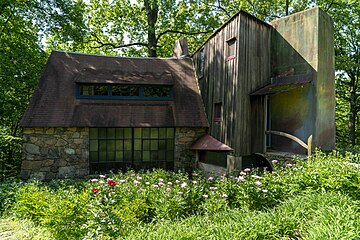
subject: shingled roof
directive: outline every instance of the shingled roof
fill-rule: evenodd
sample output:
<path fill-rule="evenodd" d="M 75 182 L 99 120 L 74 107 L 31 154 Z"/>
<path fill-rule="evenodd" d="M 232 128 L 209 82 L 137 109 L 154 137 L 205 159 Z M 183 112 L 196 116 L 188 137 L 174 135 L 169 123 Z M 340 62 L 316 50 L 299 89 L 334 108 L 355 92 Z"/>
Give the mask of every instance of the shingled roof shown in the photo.
<path fill-rule="evenodd" d="M 203 105 L 196 80 L 193 64 L 191 58 L 179 59 L 137 58 L 113 57 L 56 51 L 52 51 L 38 86 L 34 93 L 21 122 L 21 127 L 208 127 Z M 174 100 L 130 100 L 108 99 L 80 99 L 76 97 L 76 83 L 101 83 L 130 84 L 173 85 Z"/>

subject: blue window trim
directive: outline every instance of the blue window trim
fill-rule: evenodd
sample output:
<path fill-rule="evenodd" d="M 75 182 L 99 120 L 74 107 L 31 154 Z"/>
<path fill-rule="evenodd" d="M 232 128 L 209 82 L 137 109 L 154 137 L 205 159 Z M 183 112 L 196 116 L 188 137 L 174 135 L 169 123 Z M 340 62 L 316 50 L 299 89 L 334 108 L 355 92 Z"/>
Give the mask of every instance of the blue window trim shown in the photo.
<path fill-rule="evenodd" d="M 76 98 L 79 99 L 103 99 L 124 100 L 174 100 L 173 87 L 172 85 L 133 85 L 127 84 L 129 85 L 111 84 L 95 84 L 81 83 L 77 83 L 76 86 Z M 139 91 L 139 95 L 137 96 L 112 96 L 112 86 L 133 86 L 138 87 Z M 81 85 L 94 86 L 108 86 L 108 91 L 107 89 L 108 94 L 106 96 L 96 95 L 80 95 L 80 86 L 83 86 Z M 148 97 L 144 96 L 144 88 L 146 88 L 147 87 L 166 87 L 170 88 L 170 96 L 168 97 Z"/>

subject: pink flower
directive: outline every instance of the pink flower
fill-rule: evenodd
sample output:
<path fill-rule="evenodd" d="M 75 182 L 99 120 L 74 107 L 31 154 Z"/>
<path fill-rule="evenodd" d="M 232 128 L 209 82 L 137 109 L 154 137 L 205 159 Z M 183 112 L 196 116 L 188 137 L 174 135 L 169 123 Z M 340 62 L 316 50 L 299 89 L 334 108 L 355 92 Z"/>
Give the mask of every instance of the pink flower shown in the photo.
<path fill-rule="evenodd" d="M 290 163 L 289 163 L 284 166 L 288 167 L 290 167 L 294 166 Z"/>
<path fill-rule="evenodd" d="M 238 182 L 245 182 L 246 180 L 244 177 L 240 176 L 237 178 Z"/>
<path fill-rule="evenodd" d="M 138 191 L 141 192 L 144 190 L 141 188 L 139 188 Z"/>
<path fill-rule="evenodd" d="M 151 186 L 154 188 L 158 188 L 159 186 L 155 184 Z"/>
<path fill-rule="evenodd" d="M 113 180 L 111 179 L 107 181 L 108 185 L 112 186 L 113 187 L 117 186 L 116 185 L 116 182 Z"/>
<path fill-rule="evenodd" d="M 207 197 L 209 196 L 205 194 L 203 195 L 202 195 L 205 199 L 209 198 Z"/>
<path fill-rule="evenodd" d="M 100 178 L 105 178 L 107 176 L 103 175 L 99 175 Z"/>
<path fill-rule="evenodd" d="M 278 160 L 272 160 L 272 163 L 278 163 Z"/>
<path fill-rule="evenodd" d="M 246 172 L 250 172 L 252 170 L 250 168 L 246 168 L 242 171 Z"/>
<path fill-rule="evenodd" d="M 174 184 L 171 182 L 166 183 L 171 186 Z"/>
<path fill-rule="evenodd" d="M 136 180 L 135 180 L 132 182 L 136 185 L 140 184 L 140 182 Z"/>
<path fill-rule="evenodd" d="M 98 179 L 92 179 L 89 181 L 94 182 L 98 182 Z"/>
<path fill-rule="evenodd" d="M 105 184 L 105 182 L 101 180 L 100 179 L 99 184 Z"/>
<path fill-rule="evenodd" d="M 242 171 L 241 171 L 239 175 L 244 176 L 246 175 L 246 173 Z"/>
<path fill-rule="evenodd" d="M 175 181 L 177 184 L 181 182 L 178 180 Z"/>
<path fill-rule="evenodd" d="M 198 176 L 198 174 L 194 172 L 193 171 L 192 176 Z"/>
<path fill-rule="evenodd" d="M 276 175 L 278 173 L 276 171 L 272 171 L 272 174 Z"/>
<path fill-rule="evenodd" d="M 171 191 L 173 189 L 169 188 L 166 188 L 166 191 Z"/>
<path fill-rule="evenodd" d="M 215 191 L 219 188 L 215 187 L 210 187 L 209 189 L 212 191 Z"/>
<path fill-rule="evenodd" d="M 91 191 L 96 194 L 100 192 L 101 191 L 97 188 L 92 188 L 92 190 Z"/>
<path fill-rule="evenodd" d="M 263 194 L 264 193 L 268 193 L 268 190 L 266 189 L 262 189 Z"/>
<path fill-rule="evenodd" d="M 215 179 L 213 177 L 209 177 L 208 180 L 209 181 L 213 181 Z"/>
<path fill-rule="evenodd" d="M 255 181 L 254 184 L 257 186 L 261 186 L 263 184 L 259 181 Z"/>
<path fill-rule="evenodd" d="M 181 192 L 176 193 L 179 195 L 183 195 L 185 193 Z"/>
<path fill-rule="evenodd" d="M 195 180 L 192 181 L 193 184 L 197 184 L 199 182 Z"/>
<path fill-rule="evenodd" d="M 166 185 L 162 182 L 159 182 L 158 185 L 161 187 Z"/>
<path fill-rule="evenodd" d="M 157 179 L 160 181 L 158 182 L 162 182 L 165 181 L 161 178 Z"/>
<path fill-rule="evenodd" d="M 139 180 L 142 180 L 142 177 L 138 176 L 137 179 L 137 180 L 141 181 Z"/>
<path fill-rule="evenodd" d="M 256 175 L 252 175 L 250 176 L 256 179 L 260 179 L 259 180 L 264 179 L 261 177 Z"/>
<path fill-rule="evenodd" d="M 183 188 L 187 188 L 188 186 L 189 185 L 185 182 L 184 182 L 180 185 L 182 189 Z"/>

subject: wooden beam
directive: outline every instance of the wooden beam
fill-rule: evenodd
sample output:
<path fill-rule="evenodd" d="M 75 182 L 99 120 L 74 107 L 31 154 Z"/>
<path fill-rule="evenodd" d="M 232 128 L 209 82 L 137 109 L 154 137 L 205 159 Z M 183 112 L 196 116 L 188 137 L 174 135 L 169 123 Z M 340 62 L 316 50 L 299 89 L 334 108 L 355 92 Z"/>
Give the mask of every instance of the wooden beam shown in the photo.
<path fill-rule="evenodd" d="M 276 131 L 266 131 L 266 134 L 272 134 L 282 136 L 290 139 L 296 142 L 307 150 L 309 149 L 307 144 L 305 143 L 300 139 L 290 134 L 284 132 Z"/>

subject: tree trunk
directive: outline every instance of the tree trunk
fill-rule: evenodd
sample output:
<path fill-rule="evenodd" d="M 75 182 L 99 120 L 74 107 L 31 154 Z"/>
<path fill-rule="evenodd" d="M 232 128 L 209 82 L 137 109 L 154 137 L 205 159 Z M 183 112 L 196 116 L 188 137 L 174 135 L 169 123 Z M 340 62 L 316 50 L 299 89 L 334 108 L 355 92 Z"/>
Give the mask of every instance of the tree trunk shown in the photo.
<path fill-rule="evenodd" d="M 148 41 L 148 56 L 151 57 L 157 57 L 157 53 L 156 50 L 157 46 L 157 42 L 155 28 L 158 16 L 158 4 L 157 0 L 144 0 L 144 3 L 147 15 L 147 21 L 148 25 L 147 29 Z"/>
<path fill-rule="evenodd" d="M 355 77 L 351 77 L 350 75 L 350 104 L 349 123 L 349 140 L 352 146 L 355 146 L 356 142 L 356 127 L 358 110 L 357 101 L 358 96 L 357 95 L 357 82 Z"/>

